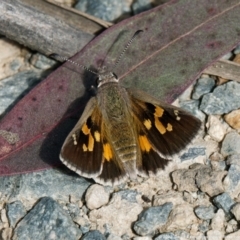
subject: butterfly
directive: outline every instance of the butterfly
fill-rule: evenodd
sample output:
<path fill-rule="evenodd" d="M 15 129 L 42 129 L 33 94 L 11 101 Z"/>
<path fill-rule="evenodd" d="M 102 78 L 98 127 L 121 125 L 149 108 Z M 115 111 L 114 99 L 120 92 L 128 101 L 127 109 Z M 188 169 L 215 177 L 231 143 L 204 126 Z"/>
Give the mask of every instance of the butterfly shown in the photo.
<path fill-rule="evenodd" d="M 186 111 L 179 108 L 162 102 L 144 92 L 135 89 L 125 88 L 119 84 L 117 76 L 113 72 L 107 71 L 104 67 L 99 69 L 98 73 L 97 90 L 96 95 L 89 100 L 81 117 L 64 142 L 60 154 L 60 159 L 66 166 L 80 175 L 87 178 L 93 178 L 96 182 L 106 185 L 113 185 L 120 184 L 128 178 L 134 180 L 139 175 L 145 177 L 164 169 L 175 155 L 187 146 L 197 133 L 201 125 L 201 121 L 197 118 Z M 137 31 L 128 43 L 126 49 L 135 37 L 141 31 Z"/>

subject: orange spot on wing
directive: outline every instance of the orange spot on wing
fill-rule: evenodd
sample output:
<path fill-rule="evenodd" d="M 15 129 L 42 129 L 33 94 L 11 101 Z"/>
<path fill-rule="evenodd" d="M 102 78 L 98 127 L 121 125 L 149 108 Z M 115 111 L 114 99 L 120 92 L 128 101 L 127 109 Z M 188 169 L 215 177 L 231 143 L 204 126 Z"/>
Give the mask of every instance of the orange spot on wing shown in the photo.
<path fill-rule="evenodd" d="M 92 152 L 94 148 L 94 141 L 95 141 L 92 135 L 90 130 L 92 129 L 88 128 L 87 124 L 85 122 L 84 124 L 81 130 L 82 130 L 82 131 L 84 135 L 88 135 L 88 143 L 86 147 L 86 144 L 83 144 L 83 150 L 84 152 L 89 151 L 91 151 Z M 98 132 L 95 132 L 95 135 L 94 135 L 97 142 L 99 136 L 100 139 L 100 134 Z M 74 138 L 74 134 L 72 137 L 73 137 L 75 141 L 76 143 L 76 139 Z M 98 135 L 96 134 L 98 133 Z"/>
<path fill-rule="evenodd" d="M 164 109 L 161 108 L 161 107 L 157 107 L 156 106 L 154 115 L 157 117 L 162 117 L 163 113 L 164 113 Z"/>
<path fill-rule="evenodd" d="M 84 143 L 83 145 L 83 150 L 85 153 L 88 149 L 86 145 Z"/>
<path fill-rule="evenodd" d="M 109 161 L 113 158 L 112 150 L 110 145 L 111 144 L 107 143 L 103 145 L 103 155 L 106 160 Z"/>
<path fill-rule="evenodd" d="M 97 131 L 94 132 L 94 137 L 97 142 L 100 142 L 100 133 Z"/>
<path fill-rule="evenodd" d="M 166 132 L 166 129 L 163 125 L 156 116 L 155 119 L 155 126 L 160 133 L 163 134 Z"/>
<path fill-rule="evenodd" d="M 149 152 L 151 149 L 152 148 L 150 143 L 145 135 L 140 135 L 139 137 L 139 141 L 140 147 L 142 151 Z"/>
<path fill-rule="evenodd" d="M 145 119 L 144 122 L 144 126 L 149 130 L 150 130 L 152 126 L 151 121 L 150 119 Z"/>
<path fill-rule="evenodd" d="M 86 124 L 85 122 L 82 128 L 82 132 L 86 135 L 88 135 L 90 132 L 90 130 Z"/>

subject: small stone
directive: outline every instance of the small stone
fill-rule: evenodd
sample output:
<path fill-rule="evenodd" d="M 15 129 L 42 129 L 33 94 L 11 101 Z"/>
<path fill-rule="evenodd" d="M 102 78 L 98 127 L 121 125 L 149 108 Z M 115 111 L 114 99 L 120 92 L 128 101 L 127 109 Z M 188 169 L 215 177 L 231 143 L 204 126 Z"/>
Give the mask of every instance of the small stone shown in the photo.
<path fill-rule="evenodd" d="M 227 171 L 211 171 L 213 170 L 209 167 L 206 167 L 206 166 L 198 170 L 196 176 L 195 180 L 198 187 L 202 192 L 206 192 L 208 195 L 212 197 L 224 192 L 225 190 L 223 183 L 223 180 L 226 175 L 227 175 Z"/>
<path fill-rule="evenodd" d="M 223 193 L 213 198 L 213 203 L 219 208 L 223 209 L 226 215 L 227 219 L 231 219 L 233 216 L 231 212 L 230 211 L 232 207 L 233 207 L 235 203 L 231 198 L 228 193 Z"/>
<path fill-rule="evenodd" d="M 213 218 L 215 214 L 214 210 L 215 212 L 215 210 L 213 206 L 211 205 L 209 206 L 199 206 L 194 209 L 194 211 L 198 218 L 205 220 L 209 220 Z"/>
<path fill-rule="evenodd" d="M 107 237 L 107 240 L 122 240 L 122 238 L 118 236 L 113 234 L 109 234 Z"/>
<path fill-rule="evenodd" d="M 213 88 L 215 85 L 215 80 L 209 77 L 204 77 L 206 78 L 202 78 L 198 79 L 197 83 L 195 84 L 192 96 L 193 99 L 197 100 L 205 94 L 211 92 Z"/>
<path fill-rule="evenodd" d="M 219 161 L 223 161 L 224 159 L 224 158 L 219 152 L 215 152 L 211 154 L 209 158 L 211 161 L 215 161 L 215 162 Z"/>
<path fill-rule="evenodd" d="M 194 193 L 185 191 L 183 193 L 183 199 L 185 202 L 189 202 L 187 203 L 193 204 L 196 199 L 197 196 L 194 194 L 197 192 L 192 192 Z M 179 202 L 178 204 L 180 204 Z"/>
<path fill-rule="evenodd" d="M 152 238 L 148 236 L 143 236 L 145 237 L 134 237 L 133 240 L 152 240 Z"/>
<path fill-rule="evenodd" d="M 6 209 L 2 209 L 0 213 L 1 213 L 1 221 L 4 223 L 8 223 L 8 217 L 7 219 Z"/>
<path fill-rule="evenodd" d="M 211 228 L 214 230 L 222 231 L 224 230 L 225 222 L 225 214 L 223 210 L 221 209 L 220 208 L 212 219 L 211 222 Z"/>
<path fill-rule="evenodd" d="M 208 128 L 208 133 L 211 137 L 214 140 L 218 142 L 222 141 L 226 133 L 227 127 L 220 118 L 219 116 L 214 115 L 210 115 L 206 124 L 207 130 Z"/>
<path fill-rule="evenodd" d="M 18 224 L 14 231 L 13 240 L 38 239 L 36 240 L 54 239 L 63 240 L 67 239 L 69 240 L 73 240 L 77 239 L 81 237 L 81 232 L 72 221 L 72 220 L 66 211 L 64 211 L 60 205 L 55 201 L 51 198 L 47 197 L 43 197 L 45 198 L 40 199 L 37 203 L 28 213 Z"/>
<path fill-rule="evenodd" d="M 178 191 L 196 192 L 198 189 L 195 182 L 195 177 L 197 173 L 198 168 L 202 167 L 201 166 L 201 164 L 197 164 L 196 166 L 195 164 L 193 169 L 180 169 L 176 170 L 171 174 L 173 181 L 177 186 Z"/>
<path fill-rule="evenodd" d="M 14 201 L 16 202 L 8 203 L 6 204 L 7 214 L 9 221 L 11 227 L 15 227 L 16 224 L 27 212 L 21 201 Z"/>
<path fill-rule="evenodd" d="M 179 103 L 181 107 L 182 108 L 191 113 L 202 121 L 204 121 L 206 117 L 204 113 L 203 112 L 199 110 L 199 100 L 186 100 L 188 101 L 183 101 L 179 102 Z"/>
<path fill-rule="evenodd" d="M 109 193 L 106 192 L 103 186 L 102 186 L 98 184 L 94 184 L 90 186 L 87 191 L 86 194 L 85 198 L 87 207 L 92 210 L 92 209 L 96 209 L 99 208 L 104 205 L 108 203 L 109 199 Z"/>
<path fill-rule="evenodd" d="M 123 191 L 119 191 L 115 193 L 116 195 L 120 196 L 122 200 L 125 200 L 132 203 L 138 203 L 137 199 L 139 195 L 139 193 L 137 191 L 133 190 L 121 190 Z"/>
<path fill-rule="evenodd" d="M 131 11 L 130 6 L 127 2 L 128 1 L 118 1 L 106 0 L 102 1 L 88 0 L 82 0 L 77 2 L 74 8 L 75 8 L 83 12 L 85 12 L 98 18 L 102 19 L 106 21 L 113 21 L 117 19 L 123 15 L 124 14 L 128 13 L 128 16 Z"/>
<path fill-rule="evenodd" d="M 198 231 L 197 233 L 191 236 L 190 235 L 190 239 L 201 240 L 207 240 L 207 238 L 205 234 L 201 232 Z"/>
<path fill-rule="evenodd" d="M 240 222 L 240 203 L 236 203 L 232 208 L 231 211 L 238 222 L 239 220 Z"/>
<path fill-rule="evenodd" d="M 203 222 L 199 224 L 198 230 L 203 233 L 207 232 L 209 229 L 209 222 L 211 221 L 207 220 L 205 221 L 203 221 Z"/>
<path fill-rule="evenodd" d="M 236 154 L 240 154 L 240 135 L 238 133 L 234 132 L 229 132 L 225 137 L 222 143 L 221 152 L 222 155 L 225 156 Z"/>
<path fill-rule="evenodd" d="M 211 167 L 213 171 L 220 171 L 218 170 L 222 171 L 226 170 L 226 161 L 210 161 Z"/>
<path fill-rule="evenodd" d="M 11 228 L 3 228 L 5 229 L 1 229 L 0 234 L 0 239 L 3 240 L 11 240 L 12 239 L 13 229 Z"/>
<path fill-rule="evenodd" d="M 225 227 L 226 233 L 230 233 L 234 232 L 238 230 L 238 223 L 235 219 L 231 219 L 227 224 L 226 229 Z"/>
<path fill-rule="evenodd" d="M 232 164 L 231 164 L 228 170 L 228 182 L 229 180 L 228 185 L 228 192 L 240 192 L 236 190 L 240 188 L 240 165 Z"/>
<path fill-rule="evenodd" d="M 180 240 L 180 238 L 172 233 L 170 232 L 166 233 L 163 233 L 158 236 L 155 238 L 153 239 L 156 240 Z"/>
<path fill-rule="evenodd" d="M 76 212 L 71 212 L 75 209 L 73 207 L 72 209 L 68 209 L 69 211 L 69 213 L 75 223 L 76 222 L 80 227 L 89 228 L 90 228 L 90 223 L 88 217 L 84 212 L 83 209 L 80 209 L 76 208 Z M 87 231 L 83 231 L 81 232 L 85 233 L 89 231 L 89 229 Z"/>
<path fill-rule="evenodd" d="M 219 76 L 218 76 L 216 80 L 217 80 L 217 85 L 219 85 L 217 86 L 222 85 L 230 81 L 229 79 L 223 78 Z"/>
<path fill-rule="evenodd" d="M 200 106 L 200 110 L 204 111 L 206 114 L 211 115 L 215 114 L 220 115 L 226 113 L 228 113 L 233 110 L 240 108 L 240 83 L 234 81 L 230 81 L 226 83 L 215 88 L 213 92 L 211 93 L 205 94 L 202 99 Z"/>
<path fill-rule="evenodd" d="M 174 207 L 169 216 L 167 223 L 161 228 L 160 227 L 161 232 L 173 232 L 180 229 L 185 229 L 189 226 L 198 223 L 198 220 L 194 213 L 192 205 L 186 203 L 184 204 L 180 204 Z"/>
<path fill-rule="evenodd" d="M 169 192 L 164 192 L 160 194 L 156 195 L 154 195 L 153 202 L 153 206 L 158 206 L 162 205 L 167 202 L 171 202 L 174 205 L 182 204 L 185 203 L 183 199 L 182 194 L 181 192 L 171 191 L 167 191 Z"/>
<path fill-rule="evenodd" d="M 122 240 L 131 240 L 128 234 L 125 234 L 121 236 L 122 238 Z"/>
<path fill-rule="evenodd" d="M 85 234 L 84 235 L 81 239 L 82 240 L 96 240 L 94 239 L 99 240 L 106 240 L 105 236 L 100 232 L 97 230 L 92 230 L 90 231 Z"/>
<path fill-rule="evenodd" d="M 204 200 L 209 201 L 209 195 L 208 197 L 206 193 L 199 190 L 197 193 L 197 197 L 198 201 L 203 202 L 204 202 L 206 201 Z"/>
<path fill-rule="evenodd" d="M 209 230 L 207 233 L 207 240 L 222 240 L 224 236 L 223 232 L 222 232 L 218 230 Z"/>
<path fill-rule="evenodd" d="M 191 148 L 190 148 L 180 156 L 180 158 L 182 162 L 187 160 L 191 160 L 196 158 L 200 156 L 204 156 L 206 155 L 205 150 L 206 152 L 206 148 L 204 147 L 193 147 Z"/>
<path fill-rule="evenodd" d="M 196 235 L 198 231 L 198 223 L 195 223 L 191 225 L 190 232 L 191 235 Z"/>
<path fill-rule="evenodd" d="M 240 120 L 239 122 L 240 116 L 240 109 L 236 109 L 238 110 L 235 110 L 229 113 L 224 116 L 224 120 L 233 128 L 237 130 L 240 130 Z"/>
<path fill-rule="evenodd" d="M 83 204 L 82 200 L 81 200 L 77 198 L 73 195 L 69 195 L 69 202 L 72 203 L 77 204 L 80 209 L 83 205 Z"/>
<path fill-rule="evenodd" d="M 132 5 L 132 7 L 134 14 L 135 15 L 142 12 L 146 11 L 152 8 L 151 2 L 148 0 L 136 0 L 138 1 L 134 1 Z"/>
<path fill-rule="evenodd" d="M 81 216 L 81 211 L 77 204 L 69 203 L 65 206 L 67 206 L 68 212 L 71 217 L 73 221 L 82 227 L 86 227 L 84 226 L 88 225 L 87 219 L 86 219 L 82 217 Z M 86 230 L 89 231 L 89 230 L 90 229 Z"/>
<path fill-rule="evenodd" d="M 184 239 L 184 240 L 187 239 L 192 239 L 189 237 L 191 237 L 189 233 L 183 230 L 177 230 L 173 233 L 181 239 L 181 240 Z"/>
<path fill-rule="evenodd" d="M 1 51 L 0 60 L 0 79 L 3 79 L 9 77 L 18 72 L 20 68 L 23 69 L 28 67 L 24 65 L 24 52 L 21 46 L 15 42 L 5 38 L 1 38 L 0 41 L 0 53 Z"/>
<path fill-rule="evenodd" d="M 89 222 L 89 226 L 84 225 L 80 225 L 80 229 L 83 234 L 84 234 L 90 231 L 90 228 L 91 226 Z"/>
<path fill-rule="evenodd" d="M 78 207 L 81 208 L 83 207 L 83 203 L 80 199 L 77 203 Z"/>
<path fill-rule="evenodd" d="M 33 54 L 30 60 L 30 63 L 35 67 L 39 69 L 40 69 L 44 70 L 49 69 L 53 67 L 57 64 L 57 61 L 54 60 L 45 56 L 45 55 L 38 53 L 34 54 Z"/>
<path fill-rule="evenodd" d="M 9 200 L 9 202 L 14 201 L 17 199 L 25 200 L 29 205 L 29 195 L 32 202 L 29 206 L 24 204 L 26 208 L 31 207 L 38 199 L 42 197 L 47 196 L 51 197 L 60 201 L 69 202 L 69 194 L 80 200 L 88 187 L 91 183 L 84 178 L 78 176 L 67 169 L 57 170 L 59 169 L 49 169 L 45 171 L 24 174 L 13 176 L 7 176 L 1 177 L 0 186 L 0 192 L 4 192 L 4 193 Z"/>
<path fill-rule="evenodd" d="M 240 230 L 237 231 L 232 233 L 227 235 L 226 237 L 225 235 L 225 240 L 235 240 L 240 239 Z"/>
<path fill-rule="evenodd" d="M 153 207 L 151 207 L 141 213 L 138 218 L 139 220 L 134 223 L 133 228 L 138 235 L 144 236 L 152 233 L 159 227 L 163 225 L 167 222 L 167 219 L 171 210 L 172 210 L 173 204 L 171 203 L 165 203 L 164 205 Z"/>

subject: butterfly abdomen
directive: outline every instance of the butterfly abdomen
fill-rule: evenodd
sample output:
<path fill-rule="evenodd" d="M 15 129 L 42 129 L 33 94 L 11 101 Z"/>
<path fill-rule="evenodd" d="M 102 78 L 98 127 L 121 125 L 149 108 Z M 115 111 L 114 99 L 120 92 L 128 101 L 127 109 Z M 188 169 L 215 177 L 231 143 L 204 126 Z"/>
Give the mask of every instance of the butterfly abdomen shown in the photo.
<path fill-rule="evenodd" d="M 111 137 L 113 141 L 112 142 L 114 148 L 121 161 L 124 162 L 132 160 L 136 160 L 136 153 L 137 149 L 136 142 L 133 131 L 132 130 L 132 126 L 129 124 L 125 122 L 121 123 L 112 125 Z M 120 132 L 117 130 L 121 128 Z"/>
<path fill-rule="evenodd" d="M 117 158 L 119 159 L 122 164 L 123 167 L 126 172 L 132 179 L 136 178 L 136 171 L 137 149 L 137 145 L 135 137 L 133 130 L 133 126 L 129 122 L 125 122 L 114 124 L 111 127 L 112 130 L 110 134 L 111 136 L 112 142 L 112 146 Z"/>

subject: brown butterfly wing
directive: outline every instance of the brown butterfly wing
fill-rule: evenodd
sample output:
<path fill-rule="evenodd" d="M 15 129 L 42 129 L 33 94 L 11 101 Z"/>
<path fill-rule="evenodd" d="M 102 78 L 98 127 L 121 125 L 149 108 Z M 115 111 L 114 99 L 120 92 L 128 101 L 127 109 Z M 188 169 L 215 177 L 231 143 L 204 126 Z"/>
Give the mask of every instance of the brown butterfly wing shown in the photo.
<path fill-rule="evenodd" d="M 103 150 L 102 143 L 100 138 L 101 124 L 101 119 L 97 110 L 96 98 L 91 98 L 88 103 L 80 119 L 73 129 L 69 134 L 66 139 L 61 150 L 60 158 L 64 164 L 72 170 L 76 172 L 80 175 L 85 177 L 92 178 L 97 177 L 101 173 L 102 169 L 102 158 Z"/>
<path fill-rule="evenodd" d="M 123 167 L 123 165 L 120 165 L 121 161 L 122 160 L 117 161 L 117 156 L 114 152 L 110 139 L 108 141 L 108 137 L 104 134 L 102 143 L 103 145 L 103 153 L 102 170 L 100 175 L 96 178 L 95 177 L 95 181 L 102 184 L 109 185 L 119 184 L 123 182 L 126 178 L 126 173 Z M 103 129 L 104 131 L 104 127 L 103 125 Z"/>
<path fill-rule="evenodd" d="M 110 140 L 106 134 L 105 127 L 106 127 L 103 121 L 101 113 L 98 107 L 96 102 L 96 98 L 92 98 L 88 103 L 80 119 L 73 129 L 69 134 L 66 139 L 61 150 L 60 158 L 64 164 L 72 170 L 76 172 L 80 175 L 89 178 L 94 178 L 96 182 L 107 184 L 112 184 L 116 182 L 121 182 L 126 174 L 122 167 L 118 163 L 116 156 L 113 151 Z"/>
<path fill-rule="evenodd" d="M 141 152 L 140 160 L 138 160 L 138 168 L 140 172 L 144 172 L 148 174 L 150 171 L 155 173 L 159 169 L 164 169 L 173 155 L 179 152 L 189 144 L 198 131 L 201 125 L 201 121 L 189 113 L 179 108 L 161 102 L 143 92 L 137 90 L 127 89 L 128 92 L 131 97 L 131 101 L 133 116 L 137 125 L 137 133 L 139 137 L 139 144 Z"/>

